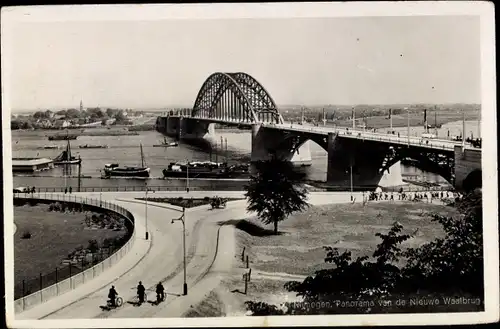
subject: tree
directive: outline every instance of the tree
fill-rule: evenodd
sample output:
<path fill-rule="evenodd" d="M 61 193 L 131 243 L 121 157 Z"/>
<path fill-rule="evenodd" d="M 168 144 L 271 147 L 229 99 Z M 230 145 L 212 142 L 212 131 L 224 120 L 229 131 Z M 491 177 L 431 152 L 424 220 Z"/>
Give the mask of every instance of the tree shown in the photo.
<path fill-rule="evenodd" d="M 115 114 L 115 110 L 111 109 L 112 108 L 107 108 L 105 114 L 106 112 L 107 117 L 111 118 Z"/>
<path fill-rule="evenodd" d="M 272 157 L 270 161 L 259 161 L 255 163 L 256 174 L 251 175 L 249 184 L 244 187 L 245 191 L 245 195 L 248 200 L 247 210 L 251 212 L 256 212 L 261 220 L 264 224 L 274 224 L 274 234 L 278 234 L 278 222 L 285 220 L 291 213 L 304 210 L 308 205 L 306 201 L 307 197 L 307 191 L 303 184 L 303 180 L 306 174 L 297 171 L 291 162 Z"/>
<path fill-rule="evenodd" d="M 76 109 L 72 108 L 67 110 L 65 115 L 66 117 L 66 119 L 73 119 L 78 118 L 84 113 L 80 113 L 80 111 Z"/>
<path fill-rule="evenodd" d="M 16 130 L 21 129 L 22 125 L 22 122 L 18 120 L 12 120 L 11 123 L 11 130 Z"/>

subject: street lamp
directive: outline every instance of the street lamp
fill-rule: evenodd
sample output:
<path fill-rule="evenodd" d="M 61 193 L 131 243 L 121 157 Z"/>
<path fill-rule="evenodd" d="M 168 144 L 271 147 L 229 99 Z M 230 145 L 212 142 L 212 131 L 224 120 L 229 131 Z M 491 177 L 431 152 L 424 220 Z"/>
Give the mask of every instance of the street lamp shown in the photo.
<path fill-rule="evenodd" d="M 351 201 L 353 201 L 353 182 L 352 165 L 352 160 L 351 158 L 350 167 L 350 185 L 351 197 Z"/>
<path fill-rule="evenodd" d="M 183 256 L 184 274 L 183 294 L 183 295 L 187 295 L 187 291 L 186 272 L 186 243 L 185 239 L 186 235 L 185 230 L 185 209 L 183 206 L 182 211 L 182 215 L 180 218 L 172 219 L 171 223 L 173 224 L 175 220 L 176 221 L 181 221 L 183 226 Z"/>
<path fill-rule="evenodd" d="M 407 113 L 407 142 L 409 148 L 410 145 L 410 110 L 407 108 L 406 108 L 408 112 Z"/>
<path fill-rule="evenodd" d="M 189 163 L 187 159 L 186 162 L 186 192 L 189 193 Z"/>
<path fill-rule="evenodd" d="M 148 240 L 149 234 L 148 235 L 147 219 L 148 201 L 148 188 L 147 181 L 145 181 L 145 216 L 145 239 Z"/>

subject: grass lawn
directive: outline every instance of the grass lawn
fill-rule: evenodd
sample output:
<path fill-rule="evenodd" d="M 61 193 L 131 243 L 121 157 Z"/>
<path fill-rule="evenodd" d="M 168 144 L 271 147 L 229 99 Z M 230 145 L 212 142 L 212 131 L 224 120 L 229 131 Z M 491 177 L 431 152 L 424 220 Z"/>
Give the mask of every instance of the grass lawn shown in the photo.
<path fill-rule="evenodd" d="M 49 205 L 40 204 L 36 206 L 22 206 L 14 207 L 14 222 L 17 227 L 17 231 L 14 235 L 14 274 L 16 284 L 21 283 L 23 279 L 27 280 L 38 277 L 40 273 L 54 272 L 56 267 L 62 268 L 62 260 L 79 245 L 87 247 L 89 239 L 96 239 L 100 245 L 105 238 L 112 238 L 125 235 L 126 230 L 116 231 L 109 229 L 91 229 L 85 228 L 85 213 L 72 213 L 48 212 Z M 25 231 L 31 232 L 31 239 L 20 239 Z"/>
<path fill-rule="evenodd" d="M 147 198 L 147 200 L 153 202 L 166 203 L 181 207 L 188 208 L 199 207 L 197 206 L 207 205 L 211 203 L 211 198 L 207 197 L 203 198 L 185 198 L 179 197 L 177 198 Z M 228 202 L 230 201 L 241 200 L 241 198 L 223 198 Z M 135 199 L 145 201 L 146 198 L 137 198 Z"/>
<path fill-rule="evenodd" d="M 280 223 L 278 236 L 272 235 L 272 225 L 265 226 L 256 218 L 234 221 L 237 231 L 239 252 L 246 246 L 246 254 L 249 255 L 250 267 L 267 272 L 282 272 L 291 274 L 310 275 L 315 271 L 333 266 L 324 262 L 326 254 L 322 247 L 327 245 L 339 248 L 341 252 L 346 250 L 351 251 L 353 258 L 366 255 L 371 256 L 382 239 L 375 236 L 378 232 L 387 233 L 396 220 L 404 226 L 403 233 L 415 233 L 414 237 L 403 244 L 404 247 L 416 247 L 443 235 L 442 227 L 437 223 L 431 221 L 430 217 L 422 215 L 423 211 L 444 214 L 458 214 L 455 209 L 441 205 L 406 202 L 390 203 L 383 203 L 369 203 L 364 207 L 360 204 L 340 204 L 311 207 L 305 212 L 293 215 L 285 221 Z"/>
<path fill-rule="evenodd" d="M 280 235 L 273 235 L 272 225 L 265 226 L 256 218 L 234 220 L 228 223 L 235 225 L 237 238 L 237 252 L 235 263 L 240 269 L 245 266 L 241 259 L 241 251 L 245 246 L 245 255 L 249 256 L 250 268 L 254 271 L 272 272 L 268 278 L 253 274 L 248 286 L 248 295 L 231 292 L 236 289 L 242 292 L 244 285 L 240 273 L 229 277 L 224 280 L 222 287 L 231 299 L 230 304 L 242 314 L 246 313 L 245 300 L 262 301 L 277 305 L 283 302 L 299 300 L 294 293 L 285 290 L 284 284 L 294 279 L 287 279 L 287 274 L 312 275 L 316 270 L 334 267 L 324 262 L 326 254 L 322 247 L 326 245 L 337 247 L 342 251 L 351 250 L 353 258 L 366 255 L 371 256 L 380 240 L 374 233 L 387 233 L 396 220 L 404 226 L 403 233 L 415 233 L 415 237 L 405 242 L 402 247 L 416 247 L 444 234 L 440 224 L 431 221 L 424 213 L 437 213 L 450 216 L 459 214 L 454 208 L 442 205 L 407 202 L 372 202 L 363 207 L 362 204 L 337 204 L 311 207 L 306 211 L 291 216 L 279 225 Z"/>

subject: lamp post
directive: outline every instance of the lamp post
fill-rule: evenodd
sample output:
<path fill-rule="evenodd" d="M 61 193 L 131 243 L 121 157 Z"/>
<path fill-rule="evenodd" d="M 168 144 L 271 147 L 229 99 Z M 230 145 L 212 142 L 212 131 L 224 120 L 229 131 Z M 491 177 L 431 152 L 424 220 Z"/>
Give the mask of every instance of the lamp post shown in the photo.
<path fill-rule="evenodd" d="M 410 110 L 407 108 L 406 108 L 408 112 L 407 113 L 407 142 L 409 148 L 410 145 Z"/>
<path fill-rule="evenodd" d="M 389 111 L 390 125 L 391 134 L 392 133 L 393 127 L 392 113 L 392 109 L 390 107 Z"/>
<path fill-rule="evenodd" d="M 353 182 L 352 165 L 352 160 L 351 158 L 350 167 L 350 183 L 351 199 L 351 203 L 353 200 Z"/>
<path fill-rule="evenodd" d="M 181 221 L 183 226 L 183 258 L 184 274 L 183 293 L 183 295 L 187 295 L 186 268 L 186 243 L 185 239 L 186 235 L 185 230 L 185 209 L 183 206 L 182 211 L 182 215 L 181 217 L 176 219 L 172 219 L 171 223 L 174 223 L 174 221 Z"/>
<path fill-rule="evenodd" d="M 149 235 L 148 232 L 147 220 L 148 200 L 148 188 L 147 181 L 145 181 L 145 240 L 148 240 Z"/>
<path fill-rule="evenodd" d="M 189 163 L 187 159 L 186 162 L 186 192 L 189 193 Z"/>

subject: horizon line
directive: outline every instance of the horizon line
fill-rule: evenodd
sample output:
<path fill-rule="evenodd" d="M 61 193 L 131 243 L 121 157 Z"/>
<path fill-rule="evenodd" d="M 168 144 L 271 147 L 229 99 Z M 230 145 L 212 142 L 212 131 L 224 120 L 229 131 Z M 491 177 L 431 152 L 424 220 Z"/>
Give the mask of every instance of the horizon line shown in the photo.
<path fill-rule="evenodd" d="M 382 106 L 386 107 L 391 106 L 412 106 L 423 105 L 430 106 L 457 105 L 471 105 L 480 106 L 482 103 L 472 102 L 469 103 L 465 102 L 455 102 L 437 103 L 418 102 L 414 103 L 389 103 L 385 104 L 377 103 L 368 103 L 346 104 L 311 104 L 307 105 L 303 104 L 277 104 L 278 110 L 282 107 L 315 107 L 313 108 L 322 107 L 348 107 L 371 106 Z M 175 105 L 171 105 L 163 107 L 157 106 L 131 107 L 121 106 L 99 105 L 86 106 L 85 109 L 91 108 L 131 110 L 135 111 L 142 110 L 155 110 L 159 111 L 163 110 L 192 108 L 192 106 Z M 71 109 L 75 109 L 79 110 L 79 106 L 47 106 L 49 107 L 29 108 L 12 108 L 10 113 L 19 112 L 44 111 L 50 110 L 53 111 L 57 111 Z"/>

